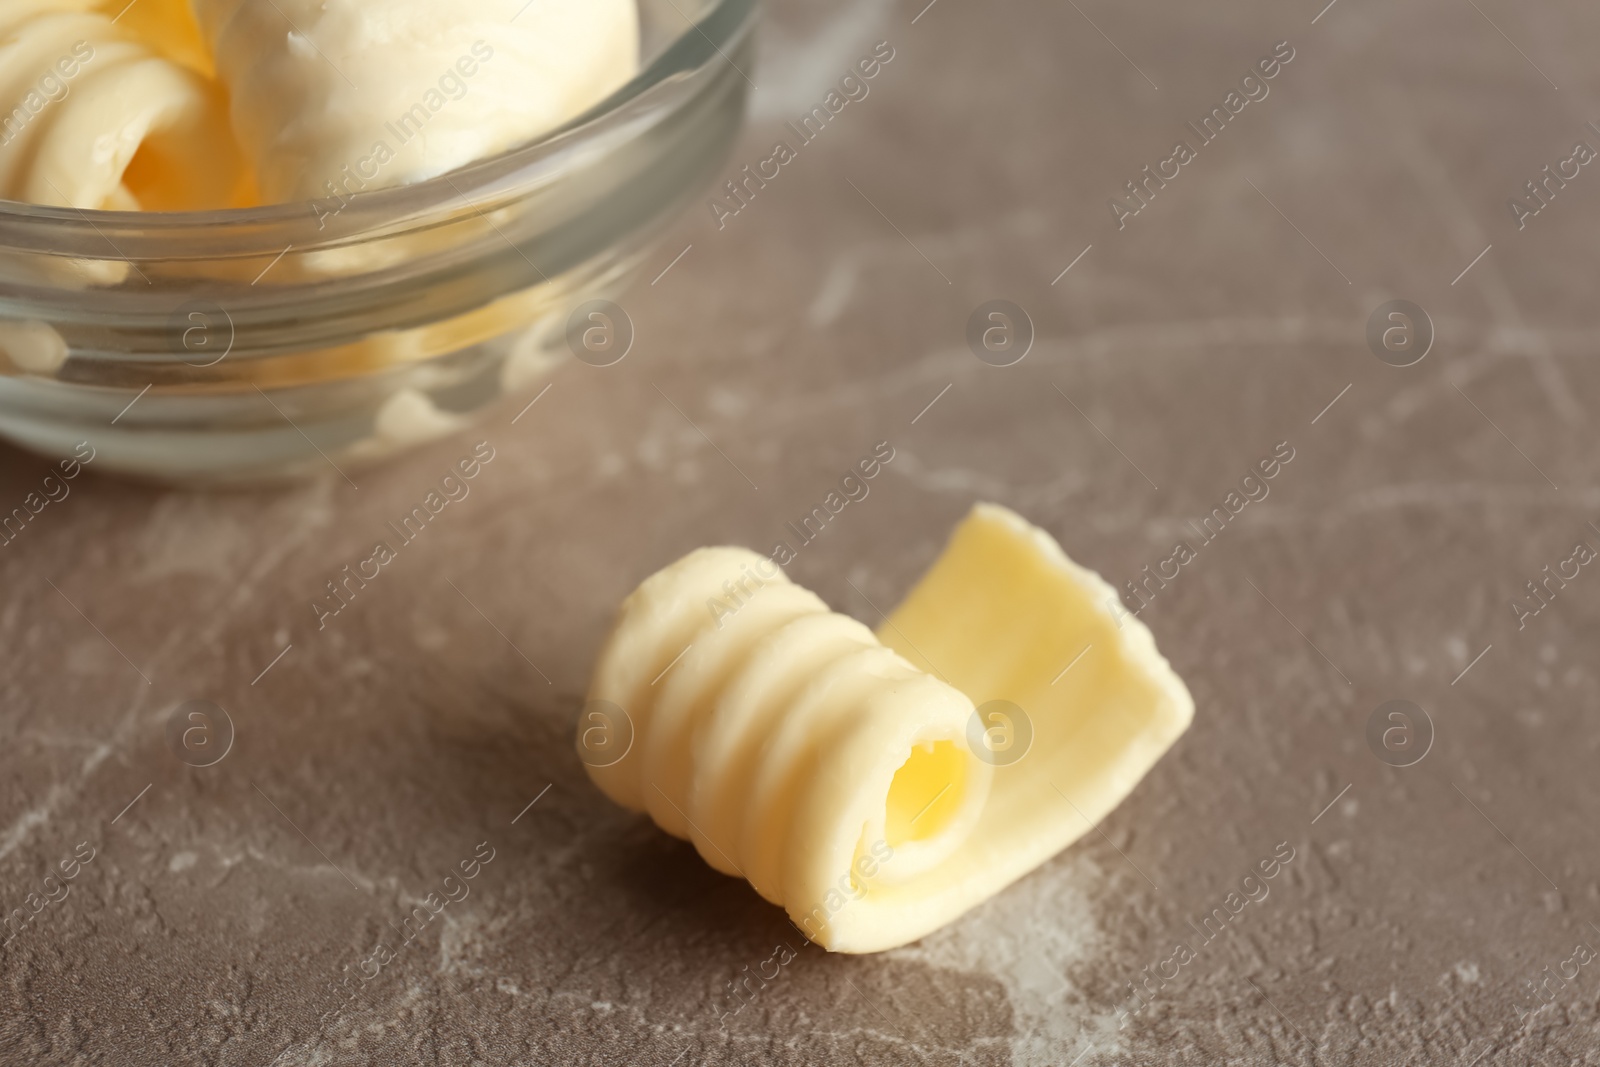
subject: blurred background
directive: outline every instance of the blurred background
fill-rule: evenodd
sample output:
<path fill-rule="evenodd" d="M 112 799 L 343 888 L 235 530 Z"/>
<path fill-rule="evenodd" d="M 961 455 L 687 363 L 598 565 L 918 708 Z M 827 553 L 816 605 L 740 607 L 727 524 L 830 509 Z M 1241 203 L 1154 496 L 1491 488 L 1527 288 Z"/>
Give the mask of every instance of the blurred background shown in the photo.
<path fill-rule="evenodd" d="M 1593 6 L 1479 0 L 1174 3 L 773 0 L 764 16 L 745 129 L 719 183 L 792 148 L 778 175 L 737 201 L 714 188 L 679 218 L 620 305 L 635 341 L 618 363 L 566 360 L 541 393 L 390 464 L 269 491 L 205 493 L 144 487 L 87 473 L 0 549 L 0 905 L 11 913 L 62 863 L 79 873 L 0 947 L 0 1059 L 8 1063 L 231 1064 L 1552 1064 L 1600 1058 L 1600 873 L 1593 844 L 1597 618 L 1600 485 L 1592 413 L 1600 395 L 1592 264 L 1600 207 Z M 704 543 L 771 548 L 878 441 L 896 458 L 789 568 L 790 576 L 869 624 L 902 595 L 976 500 L 1003 502 L 1050 530 L 1073 557 L 1120 587 L 1163 559 L 1267 455 L 1293 459 L 1140 614 L 1196 697 L 1195 725 L 1102 828 L 1005 893 L 917 945 L 861 959 L 802 943 L 781 912 L 591 787 L 571 748 L 574 717 L 615 604 L 650 571 Z M 376 578 L 340 603 L 328 589 L 467 458 L 479 473 Z M 1281 845 L 1294 854 L 1265 896 L 1171 977 L 1173 946 Z M 471 891 L 366 982 L 348 978 L 446 873 L 476 858 Z M 864 58 L 882 67 L 810 141 L 795 129 Z M 54 465 L 8 448 L 0 456 L 3 507 L 36 490 Z M 729 983 L 792 955 L 737 1014 Z M 998 308 L 1011 335 L 986 347 L 982 326 Z M 182 737 L 204 729 L 205 760 Z"/>

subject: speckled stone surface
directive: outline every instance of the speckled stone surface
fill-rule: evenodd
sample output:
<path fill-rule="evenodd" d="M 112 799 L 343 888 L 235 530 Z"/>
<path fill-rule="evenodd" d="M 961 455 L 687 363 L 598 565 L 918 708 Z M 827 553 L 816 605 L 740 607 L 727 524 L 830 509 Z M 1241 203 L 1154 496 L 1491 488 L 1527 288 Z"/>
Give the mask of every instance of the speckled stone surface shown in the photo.
<path fill-rule="evenodd" d="M 634 351 L 607 370 L 568 362 L 539 402 L 380 468 L 259 495 L 158 491 L 86 475 L 0 552 L 0 907 L 32 914 L 0 949 L 0 1063 L 15 1064 L 1105 1065 L 1600 1063 L 1600 876 L 1595 840 L 1600 572 L 1574 561 L 1577 542 L 1600 547 L 1594 251 L 1600 232 L 1600 171 L 1568 161 L 1576 141 L 1600 146 L 1594 54 L 1600 9 L 1575 3 L 1176 3 L 778 2 L 769 11 L 749 128 L 728 171 L 757 162 L 880 40 L 895 52 L 872 85 L 720 230 L 709 206 L 685 215 L 624 304 L 638 329 Z M 1050 529 L 1075 557 L 1119 585 L 1161 562 L 1281 442 L 1295 457 L 1141 612 L 1198 702 L 1193 728 L 1101 828 L 1010 890 L 921 943 L 869 958 L 833 957 L 802 943 L 779 911 L 589 785 L 570 742 L 590 663 L 619 598 L 654 568 L 706 542 L 770 546 L 880 439 L 897 458 L 789 569 L 833 604 L 869 622 L 908 588 L 974 500 L 1002 501 Z M 480 441 L 494 457 L 422 534 L 319 631 L 313 603 Z M 991 298 L 1025 308 L 1037 336 L 1025 359 L 1004 369 L 977 360 L 965 338 L 969 315 Z M 1368 316 L 1392 298 L 1426 308 L 1437 335 L 1421 363 L 1395 368 L 1368 349 Z M 236 736 L 220 763 L 186 767 L 166 740 L 175 709 L 194 699 L 226 708 Z M 1425 711 L 1434 736 L 1420 763 L 1391 767 L 1366 740 L 1373 710 L 1398 698 Z M 1209 144 L 1190 130 L 1283 40 L 1294 54 Z M 1183 139 L 1195 154 L 1120 229 L 1109 201 Z M 396 927 L 464 861 L 477 876 L 407 945 Z M 0 453 L 0 503 L 7 509 L 42 482 L 43 461 Z M 1294 857 L 1249 901 L 1242 879 L 1280 848 Z M 1535 202 L 1523 188 L 1547 166 L 1573 176 Z M 777 970 L 752 998 L 734 999 L 730 982 Z M 1215 940 L 1197 929 L 1220 906 L 1229 920 Z M 1509 197 L 1541 207 L 1519 230 Z M 401 946 L 369 980 L 377 944 Z"/>

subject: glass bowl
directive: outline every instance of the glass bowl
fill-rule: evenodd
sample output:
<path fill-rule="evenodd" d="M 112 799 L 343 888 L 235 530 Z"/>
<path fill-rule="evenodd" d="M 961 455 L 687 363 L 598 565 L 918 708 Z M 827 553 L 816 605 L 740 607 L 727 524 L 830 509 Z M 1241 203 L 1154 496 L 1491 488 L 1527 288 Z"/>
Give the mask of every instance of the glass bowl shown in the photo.
<path fill-rule="evenodd" d="M 639 75 L 601 104 L 548 137 L 422 183 L 315 201 L 205 213 L 83 211 L 0 201 L 0 437 L 50 457 L 70 456 L 82 441 L 94 448 L 93 469 L 182 484 L 244 484 L 348 470 L 453 431 L 509 394 L 525 393 L 562 360 L 577 355 L 597 364 L 620 359 L 631 340 L 631 327 L 607 300 L 628 283 L 680 207 L 702 190 L 726 160 L 742 123 L 757 0 L 640 0 L 643 58 Z"/>

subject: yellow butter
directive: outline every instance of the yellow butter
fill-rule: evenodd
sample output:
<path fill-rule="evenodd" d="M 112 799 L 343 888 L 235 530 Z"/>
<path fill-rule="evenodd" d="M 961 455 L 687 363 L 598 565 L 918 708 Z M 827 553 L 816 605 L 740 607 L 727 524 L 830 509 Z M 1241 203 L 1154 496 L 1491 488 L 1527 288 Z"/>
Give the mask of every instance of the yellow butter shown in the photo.
<path fill-rule="evenodd" d="M 88 0 L 9 0 L 0 6 L 0 199 L 88 209 L 197 210 L 229 206 L 239 183 L 241 165 L 228 123 L 226 101 L 219 88 L 191 69 L 162 54 Z"/>
<path fill-rule="evenodd" d="M 618 804 L 647 813 L 666 831 L 690 840 L 714 868 L 746 878 L 815 941 L 836 952 L 873 952 L 908 943 L 945 925 L 1057 854 L 1112 810 L 1189 725 L 1193 700 L 1137 618 L 1113 614 L 1114 592 L 1100 577 L 1070 561 L 1050 536 L 1001 506 L 979 505 L 957 528 L 944 553 L 875 634 L 791 583 L 768 558 L 737 548 L 700 549 L 649 578 L 626 600 L 596 667 L 577 743 L 593 781 Z"/>
<path fill-rule="evenodd" d="M 331 213 L 353 194 L 432 178 L 546 133 L 598 103 L 634 75 L 639 58 L 639 22 L 635 0 L 228 0 L 191 0 L 220 78 L 232 95 L 233 128 L 253 163 L 261 192 L 268 201 L 329 200 L 318 213 Z"/>
<path fill-rule="evenodd" d="M 244 206 L 259 201 L 317 200 L 318 217 L 336 213 L 355 193 L 423 180 L 531 140 L 591 108 L 627 81 L 637 70 L 640 32 L 636 0 L 244 0 L 191 0 L 107 0 L 0 0 L 0 199 L 98 209 L 175 211 Z M 245 174 L 239 146 L 247 151 L 256 173 Z"/>

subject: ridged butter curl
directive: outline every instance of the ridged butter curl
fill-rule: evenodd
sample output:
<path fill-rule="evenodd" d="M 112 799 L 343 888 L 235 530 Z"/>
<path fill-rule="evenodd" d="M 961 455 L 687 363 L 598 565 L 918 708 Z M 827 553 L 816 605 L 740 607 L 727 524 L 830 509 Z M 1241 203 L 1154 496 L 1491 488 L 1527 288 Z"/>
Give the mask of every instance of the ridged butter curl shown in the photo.
<path fill-rule="evenodd" d="M 625 601 L 597 663 L 576 743 L 593 781 L 619 805 L 648 814 L 666 831 L 691 841 L 712 867 L 746 878 L 765 898 L 781 905 L 804 934 L 833 951 L 874 952 L 904 944 L 937 930 L 1051 859 L 1114 810 L 1187 727 L 1194 701 L 1143 625 L 1102 578 L 1070 560 L 1051 536 L 1003 507 L 983 504 L 958 525 L 943 553 L 875 633 L 789 581 L 771 560 L 740 548 L 699 549 L 648 578 Z"/>
<path fill-rule="evenodd" d="M 713 868 L 746 878 L 762 896 L 784 907 L 809 936 L 828 944 L 836 912 L 870 894 L 909 883 L 952 853 L 975 823 L 987 796 L 991 767 L 969 753 L 964 736 L 975 708 L 965 695 L 886 648 L 861 622 L 831 611 L 816 595 L 792 583 L 771 560 L 739 547 L 700 549 L 649 578 L 627 599 L 596 667 L 578 745 L 594 781 L 618 804 L 647 813 L 663 830 L 690 841 Z M 632 739 L 626 753 L 607 755 L 591 730 L 598 722 Z"/>

